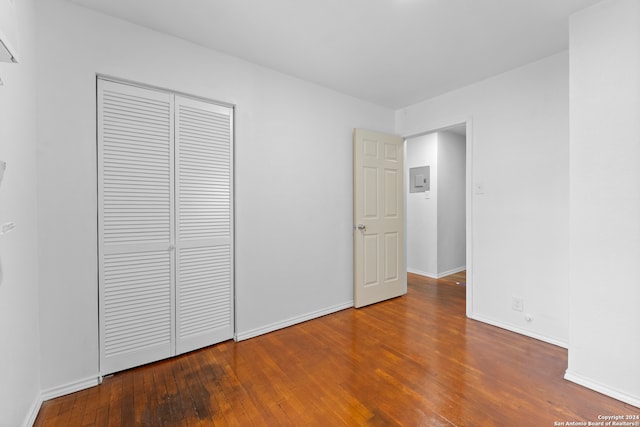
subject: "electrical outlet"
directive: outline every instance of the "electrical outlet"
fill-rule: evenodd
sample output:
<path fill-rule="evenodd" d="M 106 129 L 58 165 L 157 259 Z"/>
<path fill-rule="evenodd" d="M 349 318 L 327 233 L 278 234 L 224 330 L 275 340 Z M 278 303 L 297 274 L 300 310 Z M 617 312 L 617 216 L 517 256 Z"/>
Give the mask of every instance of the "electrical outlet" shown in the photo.
<path fill-rule="evenodd" d="M 520 312 L 524 311 L 524 299 L 519 297 L 512 297 L 512 308 L 514 311 L 518 311 Z"/>

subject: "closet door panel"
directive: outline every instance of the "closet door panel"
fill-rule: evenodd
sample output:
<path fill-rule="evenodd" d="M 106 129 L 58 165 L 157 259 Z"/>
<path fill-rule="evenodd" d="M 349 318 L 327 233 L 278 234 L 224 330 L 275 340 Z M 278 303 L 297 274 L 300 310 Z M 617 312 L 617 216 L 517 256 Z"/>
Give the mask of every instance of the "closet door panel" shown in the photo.
<path fill-rule="evenodd" d="M 173 95 L 98 79 L 98 179 L 100 331 L 100 370 L 103 375 L 170 356 L 175 352 L 174 325 L 175 280 L 173 242 L 174 202 L 173 147 L 174 131 Z"/>
<path fill-rule="evenodd" d="M 233 338 L 233 214 L 232 109 L 191 99 L 176 96 L 176 246 L 177 256 L 176 305 L 177 353 L 182 353 Z"/>
<path fill-rule="evenodd" d="M 106 254 L 104 260 L 103 334 L 103 352 L 101 364 L 101 371 L 103 375 L 158 360 L 172 355 L 172 331 L 171 303 L 172 281 L 171 254 L 165 250 L 132 253 Z"/>

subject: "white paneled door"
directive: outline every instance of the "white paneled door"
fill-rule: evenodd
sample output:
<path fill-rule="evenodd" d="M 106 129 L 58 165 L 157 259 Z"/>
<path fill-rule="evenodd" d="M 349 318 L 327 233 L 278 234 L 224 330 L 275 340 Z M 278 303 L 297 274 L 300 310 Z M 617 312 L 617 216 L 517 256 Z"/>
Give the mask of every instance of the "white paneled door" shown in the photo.
<path fill-rule="evenodd" d="M 168 357 L 228 339 L 233 337 L 233 256 L 232 109 L 168 93 L 98 78 L 98 191 L 99 259 L 100 370 L 103 375 Z"/>
<path fill-rule="evenodd" d="M 403 141 L 401 137 L 359 129 L 354 129 L 354 306 L 360 307 L 406 294 L 406 274 L 404 232 L 404 200 Z"/>

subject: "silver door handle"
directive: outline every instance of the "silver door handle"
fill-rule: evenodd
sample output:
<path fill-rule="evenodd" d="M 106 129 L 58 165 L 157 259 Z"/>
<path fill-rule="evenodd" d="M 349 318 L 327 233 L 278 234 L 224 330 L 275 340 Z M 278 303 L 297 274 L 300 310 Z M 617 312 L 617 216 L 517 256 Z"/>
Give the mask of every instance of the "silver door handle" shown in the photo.
<path fill-rule="evenodd" d="M 358 224 L 357 226 L 356 224 L 356 229 L 360 230 L 361 231 L 366 231 L 366 226 L 363 224 Z"/>

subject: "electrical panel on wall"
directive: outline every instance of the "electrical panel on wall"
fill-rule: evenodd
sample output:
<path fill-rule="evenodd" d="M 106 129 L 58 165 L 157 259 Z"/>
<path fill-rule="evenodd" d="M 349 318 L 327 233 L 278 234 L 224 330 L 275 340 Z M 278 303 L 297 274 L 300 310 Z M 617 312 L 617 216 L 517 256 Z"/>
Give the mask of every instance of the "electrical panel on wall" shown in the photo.
<path fill-rule="evenodd" d="M 421 167 L 415 167 L 409 169 L 409 179 L 410 177 L 409 187 L 410 193 L 414 193 L 425 192 L 430 191 L 430 166 L 423 166 Z"/>

